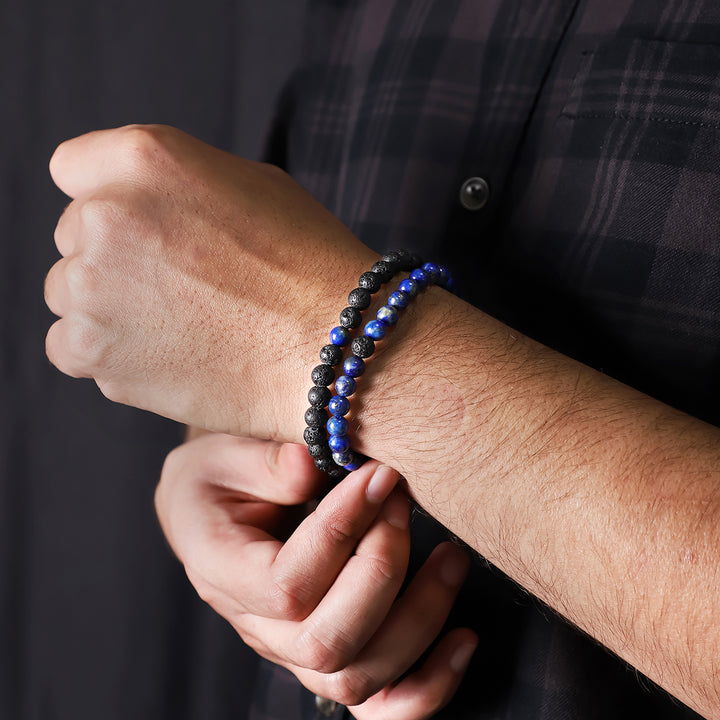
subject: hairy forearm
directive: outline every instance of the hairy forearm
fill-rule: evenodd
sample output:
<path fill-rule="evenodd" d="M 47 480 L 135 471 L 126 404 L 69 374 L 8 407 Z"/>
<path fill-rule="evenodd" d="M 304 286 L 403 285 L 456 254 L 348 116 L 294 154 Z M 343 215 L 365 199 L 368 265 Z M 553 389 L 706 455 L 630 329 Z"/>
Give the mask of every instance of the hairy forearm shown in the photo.
<path fill-rule="evenodd" d="M 402 470 L 417 501 L 460 537 L 534 594 L 687 703 L 708 716 L 720 716 L 716 662 L 720 648 L 720 604 L 717 593 L 720 510 L 720 432 L 523 337 L 440 290 L 420 299 L 373 359 L 357 398 L 352 422 L 360 449 Z"/>

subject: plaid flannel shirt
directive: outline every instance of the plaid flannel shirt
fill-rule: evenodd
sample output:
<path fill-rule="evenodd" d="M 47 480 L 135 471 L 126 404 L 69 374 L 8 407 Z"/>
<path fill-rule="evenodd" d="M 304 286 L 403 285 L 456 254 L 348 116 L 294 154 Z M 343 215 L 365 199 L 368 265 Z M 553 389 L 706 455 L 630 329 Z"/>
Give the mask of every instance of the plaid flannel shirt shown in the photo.
<path fill-rule="evenodd" d="M 433 0 L 311 0 L 306 60 L 285 96 L 273 144 L 290 172 L 365 242 L 374 248 L 409 247 L 451 265 L 465 298 L 539 340 L 710 422 L 720 422 L 718 375 L 720 349 L 720 3 L 701 0 Z M 462 689 L 442 717 L 484 719 L 688 718 L 697 717 L 523 593 L 499 573 L 478 561 L 452 620 L 476 627 L 482 641 Z M 465 179 L 482 176 L 490 187 L 488 202 L 478 210 L 467 209 L 458 198 Z M 440 532 L 424 523 L 415 528 L 414 550 L 421 556 Z M 289 681 L 283 671 L 268 669 L 268 689 Z M 259 717 L 292 717 L 302 703 L 294 702 L 294 710 Z"/>

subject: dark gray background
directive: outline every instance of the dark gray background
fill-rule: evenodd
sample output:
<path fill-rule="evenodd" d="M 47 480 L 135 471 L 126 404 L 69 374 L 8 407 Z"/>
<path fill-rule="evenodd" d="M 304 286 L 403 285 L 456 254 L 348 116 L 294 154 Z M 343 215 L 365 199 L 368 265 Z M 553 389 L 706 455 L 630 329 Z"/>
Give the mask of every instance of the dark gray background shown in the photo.
<path fill-rule="evenodd" d="M 65 378 L 44 357 L 44 335 L 53 319 L 42 300 L 43 278 L 57 256 L 51 233 L 67 200 L 52 184 L 46 168 L 53 149 L 60 141 L 90 130 L 140 121 L 173 124 L 209 142 L 247 156 L 259 156 L 273 102 L 299 49 L 301 2 L 222 0 L 187 1 L 5 0 L 0 6 L 0 349 L 0 720 L 224 719 L 245 717 L 244 697 L 253 682 L 253 665 L 233 632 L 196 598 L 160 535 L 152 505 L 154 486 L 166 452 L 180 440 L 179 428 L 170 422 L 105 401 L 93 383 Z"/>

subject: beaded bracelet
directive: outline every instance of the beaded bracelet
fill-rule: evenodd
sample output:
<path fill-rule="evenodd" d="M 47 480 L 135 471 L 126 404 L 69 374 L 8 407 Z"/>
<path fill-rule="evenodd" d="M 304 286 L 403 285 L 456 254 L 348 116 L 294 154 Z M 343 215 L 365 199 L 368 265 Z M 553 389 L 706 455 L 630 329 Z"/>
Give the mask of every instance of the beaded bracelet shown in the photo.
<path fill-rule="evenodd" d="M 317 467 L 336 479 L 341 479 L 350 469 L 344 469 L 333 462 L 331 450 L 325 428 L 329 421 L 326 409 L 333 399 L 329 387 L 335 380 L 335 367 L 342 362 L 343 348 L 350 343 L 352 336 L 351 331 L 359 327 L 362 321 L 362 311 L 369 307 L 373 295 L 399 271 L 408 271 L 418 263 L 420 258 L 404 249 L 387 253 L 366 272 L 360 276 L 357 287 L 348 295 L 348 306 L 340 312 L 339 325 L 330 330 L 330 344 L 324 346 L 320 351 L 321 364 L 312 369 L 311 377 L 313 384 L 308 394 L 310 406 L 305 414 L 306 427 L 304 434 L 304 439 Z M 339 407 L 336 399 L 332 405 L 337 411 Z M 349 402 L 345 399 L 347 406 L 344 415 L 349 411 Z M 341 417 L 342 421 L 347 425 L 345 418 Z"/>
<path fill-rule="evenodd" d="M 375 342 L 384 338 L 388 329 L 397 323 L 400 313 L 421 290 L 433 283 L 448 289 L 452 282 L 447 268 L 433 263 L 424 263 L 408 251 L 401 250 L 389 253 L 367 273 L 361 276 L 358 288 L 349 294 L 350 307 L 344 308 L 340 318 L 341 325 L 330 332 L 331 344 L 320 351 L 322 364 L 312 371 L 313 386 L 308 395 L 311 406 L 306 412 L 305 419 L 307 426 L 304 437 L 317 467 L 338 479 L 361 465 L 364 459 L 351 450 L 346 416 L 350 409 L 349 397 L 356 391 L 356 378 L 364 373 L 366 360 L 375 352 Z M 350 331 L 361 324 L 360 310 L 369 307 L 371 294 L 375 292 L 399 270 L 408 270 L 417 265 L 408 278 L 400 282 L 397 290 L 390 295 L 386 304 L 379 309 L 375 319 L 366 323 L 363 334 L 350 343 L 352 354 L 343 361 L 343 374 L 336 379 L 334 369 L 342 360 L 342 348 L 350 342 Z M 370 294 L 362 294 L 362 308 L 356 304 L 357 290 L 367 289 Z M 335 396 L 330 393 L 329 386 L 335 379 Z M 352 325 L 345 323 L 352 314 Z M 331 415 L 328 420 L 325 406 Z M 329 436 L 323 431 L 323 423 Z M 347 313 L 353 309 L 359 312 Z M 371 278 L 372 273 L 379 277 Z"/>

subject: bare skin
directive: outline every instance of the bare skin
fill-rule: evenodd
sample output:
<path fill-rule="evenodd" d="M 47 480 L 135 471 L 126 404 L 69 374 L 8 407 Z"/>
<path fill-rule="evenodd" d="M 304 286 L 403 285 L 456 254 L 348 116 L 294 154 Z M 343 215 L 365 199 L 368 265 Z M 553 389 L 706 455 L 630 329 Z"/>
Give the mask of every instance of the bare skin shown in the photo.
<path fill-rule="evenodd" d="M 720 464 L 720 431 L 673 410 L 525 338 L 442 290 L 433 289 L 414 302 L 388 341 L 382 343 L 363 382 L 352 420 L 359 450 L 402 472 L 414 497 L 428 511 L 514 579 L 693 708 L 710 718 L 720 718 L 720 674 L 716 667 L 720 641 L 720 601 L 717 597 Z M 351 288 L 376 256 L 280 171 L 231 157 L 167 128 L 131 128 L 92 134 L 61 145 L 50 166 L 57 185 L 74 199 L 55 233 L 63 259 L 49 273 L 46 294 L 48 304 L 61 318 L 48 333 L 48 357 L 70 375 L 94 377 L 107 396 L 212 430 L 285 442 L 301 441 L 307 380 L 326 328 L 334 326 L 343 297 L 333 297 L 327 286 Z"/>

